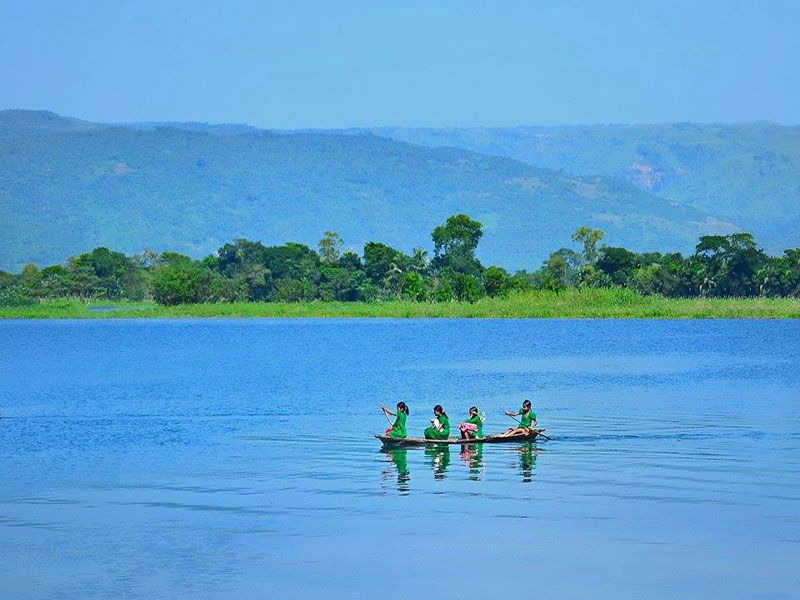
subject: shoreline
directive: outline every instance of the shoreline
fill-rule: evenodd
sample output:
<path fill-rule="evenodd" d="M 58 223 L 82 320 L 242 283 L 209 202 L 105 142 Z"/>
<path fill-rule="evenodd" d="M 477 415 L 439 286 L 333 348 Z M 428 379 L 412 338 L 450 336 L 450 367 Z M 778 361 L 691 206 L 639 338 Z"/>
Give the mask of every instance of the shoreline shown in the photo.
<path fill-rule="evenodd" d="M 0 307 L 0 319 L 46 319 L 171 318 L 480 318 L 497 319 L 546 318 L 626 319 L 800 319 L 800 298 L 665 298 L 658 296 L 645 296 L 626 289 L 573 289 L 558 293 L 546 291 L 525 292 L 505 298 L 484 298 L 473 303 L 463 302 L 434 303 L 393 300 L 369 302 L 351 302 L 321 301 L 290 303 L 270 302 L 247 302 L 162 306 L 150 301 L 137 302 L 85 301 L 74 299 L 51 300 L 21 307 Z"/>

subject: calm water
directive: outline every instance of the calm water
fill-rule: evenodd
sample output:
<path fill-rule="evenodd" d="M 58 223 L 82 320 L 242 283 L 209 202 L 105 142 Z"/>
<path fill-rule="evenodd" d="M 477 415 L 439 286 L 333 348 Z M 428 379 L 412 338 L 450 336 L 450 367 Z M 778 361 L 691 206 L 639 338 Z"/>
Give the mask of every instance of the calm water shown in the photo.
<path fill-rule="evenodd" d="M 800 322 L 237 320 L 111 321 L 0 322 L 0 594 L 4 598 L 365 598 L 472 597 L 477 594 L 571 598 L 800 598 Z M 409 430 L 417 436 L 427 424 L 433 403 L 442 403 L 456 425 L 474 403 L 487 412 L 487 433 L 510 425 L 502 410 L 516 409 L 527 394 L 554 441 L 532 445 L 487 446 L 480 452 L 414 449 L 386 453 L 371 435 L 387 426 L 377 404 L 410 403 Z"/>

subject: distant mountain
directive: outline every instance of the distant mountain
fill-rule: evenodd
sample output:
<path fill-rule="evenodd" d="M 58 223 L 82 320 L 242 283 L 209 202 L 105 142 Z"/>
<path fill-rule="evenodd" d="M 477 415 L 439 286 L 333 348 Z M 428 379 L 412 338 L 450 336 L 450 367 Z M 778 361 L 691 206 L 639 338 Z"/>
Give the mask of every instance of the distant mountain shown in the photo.
<path fill-rule="evenodd" d="M 197 132 L 204 132 L 222 135 L 236 135 L 236 134 L 260 131 L 260 129 L 250 125 L 244 124 L 232 123 L 212 124 L 201 122 L 134 122 L 130 123 L 119 123 L 118 126 L 128 129 L 140 131 L 153 131 L 160 128 L 166 128 Z"/>
<path fill-rule="evenodd" d="M 106 126 L 59 115 L 54 112 L 18 109 L 0 110 L 0 132 L 46 131 L 61 132 L 88 131 L 102 129 Z"/>
<path fill-rule="evenodd" d="M 62 116 L 50 111 L 41 111 L 18 109 L 0 110 L 0 129 L 4 128 L 17 131 L 51 131 L 55 132 L 82 131 L 89 131 L 119 127 L 139 131 L 152 131 L 165 128 L 188 131 L 212 133 L 222 135 L 233 135 L 262 130 L 251 125 L 236 123 L 211 124 L 203 122 L 137 122 L 104 124 L 85 121 L 69 117 Z"/>
<path fill-rule="evenodd" d="M 572 174 L 609 176 L 623 178 L 648 191 L 668 199 L 675 200 L 744 225 L 773 250 L 800 245 L 800 136 L 800 127 L 761 123 L 729 124 L 701 124 L 682 123 L 661 125 L 607 125 L 563 127 L 447 128 L 438 129 L 380 128 L 350 131 L 358 134 L 367 132 L 397 140 L 433 147 L 452 146 L 492 155 L 516 159 L 537 167 L 560 169 Z"/>
<path fill-rule="evenodd" d="M 129 127 L 98 125 L 39 112 L 0 111 L 0 269 L 18 270 L 24 263 L 51 264 L 101 244 L 130 253 L 149 247 L 158 250 L 170 249 L 200 257 L 239 235 L 271 244 L 297 240 L 314 246 L 325 228 L 340 231 L 347 245 L 360 250 L 366 241 L 379 240 L 409 252 L 415 245 L 430 248 L 430 231 L 452 213 L 465 212 L 486 224 L 479 254 L 483 261 L 511 268 L 536 268 L 552 249 L 568 244 L 571 232 L 583 223 L 605 229 L 609 242 L 640 250 L 690 250 L 701 233 L 735 231 L 736 224 L 676 202 L 664 200 L 623 180 L 599 175 L 577 176 L 531 166 L 518 161 L 454 148 L 427 148 L 372 135 L 304 133 L 281 134 L 258 130 L 226 135 L 175 127 Z"/>

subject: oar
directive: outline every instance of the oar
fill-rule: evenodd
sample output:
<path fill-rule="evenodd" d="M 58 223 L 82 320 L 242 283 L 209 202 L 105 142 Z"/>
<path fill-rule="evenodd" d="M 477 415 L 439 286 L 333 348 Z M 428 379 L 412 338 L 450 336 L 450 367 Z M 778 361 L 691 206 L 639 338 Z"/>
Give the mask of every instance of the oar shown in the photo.
<path fill-rule="evenodd" d="M 553 438 L 551 438 L 543 433 L 541 432 L 544 430 L 538 430 L 533 429 L 537 434 L 537 436 L 539 436 L 549 441 Z M 507 416 L 513 420 L 519 425 L 521 425 L 521 422 L 517 419 L 506 413 L 506 417 Z"/>
<path fill-rule="evenodd" d="M 389 416 L 383 409 L 382 412 L 391 426 L 392 426 L 393 428 L 394 424 L 389 417 Z M 382 406 L 381 408 L 383 408 Z"/>

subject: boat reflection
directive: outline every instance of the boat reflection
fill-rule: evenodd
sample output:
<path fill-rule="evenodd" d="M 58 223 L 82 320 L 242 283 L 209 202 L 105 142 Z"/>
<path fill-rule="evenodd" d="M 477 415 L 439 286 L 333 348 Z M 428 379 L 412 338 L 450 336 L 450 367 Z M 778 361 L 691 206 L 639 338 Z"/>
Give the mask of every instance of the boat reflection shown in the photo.
<path fill-rule="evenodd" d="M 450 463 L 450 446 L 446 444 L 438 444 L 434 445 L 426 446 L 424 451 L 426 458 L 430 459 L 430 461 L 435 479 L 444 479 L 448 467 Z"/>
<path fill-rule="evenodd" d="M 382 472 L 382 480 L 396 479 L 396 489 L 402 493 L 408 493 L 410 489 L 409 449 L 411 452 L 422 450 L 425 459 L 431 466 L 434 479 L 441 480 L 445 478 L 451 461 L 451 444 L 430 444 L 423 447 L 419 445 L 409 448 L 384 446 L 380 449 L 386 459 L 386 466 Z M 538 450 L 534 441 L 515 444 L 504 444 L 504 448 L 493 448 L 489 450 L 488 461 L 492 462 L 492 456 L 504 462 L 509 459 L 513 460 L 509 466 L 518 471 L 524 483 L 530 483 L 535 475 Z M 486 447 L 484 443 L 467 442 L 459 444 L 459 460 L 468 470 L 467 479 L 474 481 L 484 481 L 486 477 L 487 460 L 484 453 Z"/>
<path fill-rule="evenodd" d="M 407 462 L 407 454 L 408 450 L 404 448 L 385 449 L 386 459 L 392 463 L 394 468 L 388 468 L 383 472 L 384 478 L 390 477 L 393 470 L 396 477 L 396 483 L 398 491 L 406 494 L 410 489 L 410 474 Z"/>
<path fill-rule="evenodd" d="M 460 458 L 469 468 L 469 479 L 478 481 L 483 473 L 483 444 L 466 443 L 461 445 Z"/>

